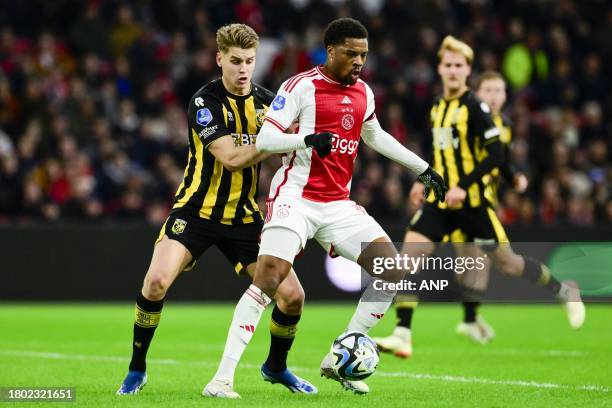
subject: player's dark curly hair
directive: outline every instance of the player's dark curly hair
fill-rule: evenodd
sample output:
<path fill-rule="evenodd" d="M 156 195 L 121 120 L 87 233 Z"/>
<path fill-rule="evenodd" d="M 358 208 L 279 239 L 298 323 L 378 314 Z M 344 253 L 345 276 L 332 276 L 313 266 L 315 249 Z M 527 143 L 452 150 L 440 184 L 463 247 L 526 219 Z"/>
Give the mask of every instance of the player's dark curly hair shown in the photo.
<path fill-rule="evenodd" d="M 339 18 L 329 23 L 324 34 L 324 43 L 325 47 L 332 45 L 332 46 L 344 43 L 346 38 L 356 38 L 360 39 L 364 38 L 368 39 L 368 31 L 361 22 L 351 18 Z"/>

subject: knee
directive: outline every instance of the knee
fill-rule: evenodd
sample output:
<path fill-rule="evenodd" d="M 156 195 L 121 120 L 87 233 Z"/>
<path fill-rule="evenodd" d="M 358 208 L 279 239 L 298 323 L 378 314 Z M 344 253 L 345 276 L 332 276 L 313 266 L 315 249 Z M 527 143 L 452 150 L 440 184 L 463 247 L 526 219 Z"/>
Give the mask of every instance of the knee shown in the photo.
<path fill-rule="evenodd" d="M 501 257 L 496 260 L 496 265 L 502 274 L 509 276 L 516 277 L 521 275 L 523 271 L 523 267 L 524 263 L 520 256 L 513 254 L 513 255 Z"/>
<path fill-rule="evenodd" d="M 164 297 L 167 291 L 171 284 L 169 277 L 162 273 L 155 271 L 150 271 L 145 279 L 143 287 L 143 293 L 145 297 L 151 300 L 159 300 Z"/>
<path fill-rule="evenodd" d="M 258 261 L 253 281 L 254 285 L 259 288 L 271 297 L 273 297 L 278 287 L 286 274 L 282 273 L 286 269 L 283 264 L 287 262 L 285 260 L 266 256 L 262 256 Z"/>
<path fill-rule="evenodd" d="M 305 294 L 303 288 L 300 286 L 293 288 L 278 299 L 277 303 L 280 309 L 286 314 L 293 315 L 297 315 L 301 314 L 303 307 L 305 299 Z"/>

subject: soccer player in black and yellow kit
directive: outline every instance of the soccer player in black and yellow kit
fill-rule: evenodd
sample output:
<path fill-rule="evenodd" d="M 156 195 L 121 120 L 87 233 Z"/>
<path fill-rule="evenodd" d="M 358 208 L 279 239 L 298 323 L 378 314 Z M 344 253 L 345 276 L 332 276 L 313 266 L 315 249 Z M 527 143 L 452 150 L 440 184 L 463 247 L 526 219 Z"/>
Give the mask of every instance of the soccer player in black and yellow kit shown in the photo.
<path fill-rule="evenodd" d="M 250 81 L 255 65 L 258 36 L 252 28 L 242 24 L 231 24 L 218 29 L 216 38 L 218 47 L 216 61 L 222 71 L 222 77 L 204 86 L 193 95 L 188 105 L 189 141 L 189 155 L 183 181 L 178 189 L 171 212 L 160 232 L 142 288 L 137 297 L 132 356 L 128 373 L 117 394 L 136 394 L 146 383 L 146 354 L 159 321 L 166 292 L 180 273 L 192 269 L 199 257 L 211 246 L 216 245 L 231 263 L 238 274 L 253 274 L 259 249 L 258 243 L 263 221 L 256 200 L 258 186 L 259 162 L 268 156 L 257 151 L 255 145 L 256 136 L 263 123 L 264 113 L 276 95 Z M 287 354 L 291 346 L 304 301 L 304 292 L 293 270 L 283 282 L 275 298 L 277 302 L 272 314 L 270 352 L 265 365 L 272 376 L 281 375 L 280 381 L 294 392 L 316 393 L 316 388 L 306 381 L 294 376 L 286 367 Z M 222 378 L 203 392 L 207 395 L 229 398 L 240 397 L 233 391 L 231 378 L 223 382 Z M 234 367 L 219 367 L 233 373 Z"/>
<path fill-rule="evenodd" d="M 432 253 L 436 242 L 441 242 L 445 236 L 460 228 L 468 240 L 484 250 L 502 273 L 512 276 L 521 277 L 547 288 L 565 305 L 570 325 L 574 328 L 582 327 L 585 316 L 585 311 L 578 288 L 558 281 L 551 275 L 549 269 L 537 260 L 519 255 L 512 250 L 504 229 L 486 195 L 487 187 L 482 178 L 502 165 L 504 153 L 499 130 L 493 121 L 489 106 L 480 100 L 466 85 L 474 55 L 470 46 L 448 35 L 443 41 L 438 53 L 439 60 L 438 71 L 443 83 L 444 94 L 435 101 L 430 113 L 432 132 L 434 170 L 443 176 L 449 188 L 445 202 L 435 203 L 431 196 L 427 198 L 423 208 L 416 213 L 411 222 L 411 226 L 404 239 L 404 254 L 415 257 Z M 374 339 L 382 350 L 391 352 L 399 357 L 407 358 L 412 354 L 411 333 L 410 325 L 416 301 L 395 301 L 399 321 L 392 336 Z M 423 185 L 416 181 L 409 196 L 416 197 L 423 192 Z"/>
<path fill-rule="evenodd" d="M 501 177 L 520 194 L 524 193 L 528 184 L 528 180 L 525 174 L 515 170 L 510 162 L 510 147 L 512 139 L 512 132 L 510 120 L 503 114 L 502 110 L 507 98 L 505 78 L 498 72 L 488 71 L 481 74 L 474 83 L 477 97 L 487 104 L 491 110 L 491 115 L 496 127 L 500 130 L 500 141 L 503 147 L 503 163 L 482 179 L 485 186 L 484 195 L 493 208 L 497 208 L 499 201 L 498 194 Z M 485 267 L 481 270 L 466 270 L 465 273 L 455 275 L 464 288 L 464 295 L 466 299 L 463 303 L 464 313 L 464 320 L 457 327 L 457 332 L 468 337 L 478 343 L 485 344 L 492 340 L 495 334 L 493 329 L 478 313 L 481 298 L 488 285 L 491 266 L 491 261 L 487 258 L 484 263 Z M 458 256 L 483 256 L 482 252 L 476 245 L 465 243 L 465 234 L 459 230 L 455 230 L 449 238 L 451 242 L 456 243 L 455 247 Z"/>

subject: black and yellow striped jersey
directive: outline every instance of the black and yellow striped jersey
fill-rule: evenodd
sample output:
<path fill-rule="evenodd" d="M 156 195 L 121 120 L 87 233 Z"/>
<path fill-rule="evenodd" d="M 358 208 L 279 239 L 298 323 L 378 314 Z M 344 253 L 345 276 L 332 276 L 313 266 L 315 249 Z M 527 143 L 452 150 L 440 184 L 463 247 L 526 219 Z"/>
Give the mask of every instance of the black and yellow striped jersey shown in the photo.
<path fill-rule="evenodd" d="M 510 147 L 512 139 L 512 133 L 510 120 L 504 114 L 494 115 L 493 120 L 496 126 L 500 131 L 500 135 L 499 139 L 503 146 L 503 153 L 504 159 L 503 168 L 496 168 L 489 174 L 483 177 L 483 182 L 486 186 L 484 194 L 488 201 L 495 207 L 499 205 L 499 200 L 498 193 L 501 174 L 505 174 L 509 179 L 506 181 L 513 183 L 509 162 L 510 158 Z M 482 160 L 485 156 L 484 154 L 478 159 Z"/>
<path fill-rule="evenodd" d="M 499 140 L 500 132 L 493 122 L 488 105 L 480 101 L 472 91 L 468 90 L 459 97 L 447 100 L 442 97 L 436 99 L 430 112 L 433 148 L 433 167 L 444 179 L 449 188 L 459 185 L 461 180 L 467 177 L 486 156 L 485 148 L 488 144 Z M 477 207 L 487 203 L 484 193 L 485 186 L 481 179 L 466 187 L 467 195 L 466 199 L 462 206 Z M 435 197 L 431 193 L 426 200 L 431 203 L 435 202 Z M 447 202 L 442 202 L 437 205 L 443 209 L 447 208 Z"/>
<path fill-rule="evenodd" d="M 253 83 L 251 92 L 244 96 L 233 95 L 226 90 L 220 78 L 209 83 L 196 92 L 190 101 L 188 108 L 189 140 L 189 154 L 183 181 L 179 187 L 174 200 L 173 210 L 188 207 L 202 218 L 230 225 L 251 223 L 262 219 L 256 200 L 258 191 L 259 163 L 234 172 L 227 171 L 223 166 L 208 150 L 208 146 L 220 137 L 231 135 L 236 146 L 254 144 L 258 133 L 263 123 L 263 119 L 266 110 L 274 98 L 275 94 L 260 86 Z"/>

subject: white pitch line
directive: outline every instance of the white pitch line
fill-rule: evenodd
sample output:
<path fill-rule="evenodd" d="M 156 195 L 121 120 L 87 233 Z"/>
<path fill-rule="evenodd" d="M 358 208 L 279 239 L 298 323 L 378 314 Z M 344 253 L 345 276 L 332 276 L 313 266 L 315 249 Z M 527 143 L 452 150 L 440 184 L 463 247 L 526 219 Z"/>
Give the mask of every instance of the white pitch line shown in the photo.
<path fill-rule="evenodd" d="M 476 384 L 495 385 L 516 386 L 521 387 L 580 391 L 588 391 L 606 393 L 610 393 L 612 389 L 606 386 L 598 385 L 572 385 L 552 383 L 542 383 L 534 381 L 514 380 L 498 380 L 486 378 L 421 373 L 399 372 L 391 372 L 377 371 L 376 376 L 383 377 L 404 378 L 408 378 L 420 380 L 430 380 L 448 382 L 471 383 Z M 65 360 L 92 361 L 115 362 L 129 362 L 128 357 L 95 355 L 71 354 L 52 352 L 43 352 L 20 350 L 0 350 L 0 355 L 23 357 Z M 148 359 L 148 363 L 163 365 L 189 365 L 215 367 L 219 363 L 204 361 L 185 361 L 170 359 Z M 304 367 L 291 367 L 297 371 L 312 373 L 318 373 L 318 370 Z M 249 369 L 260 369 L 259 365 L 245 363 L 241 363 L 241 367 Z"/>

